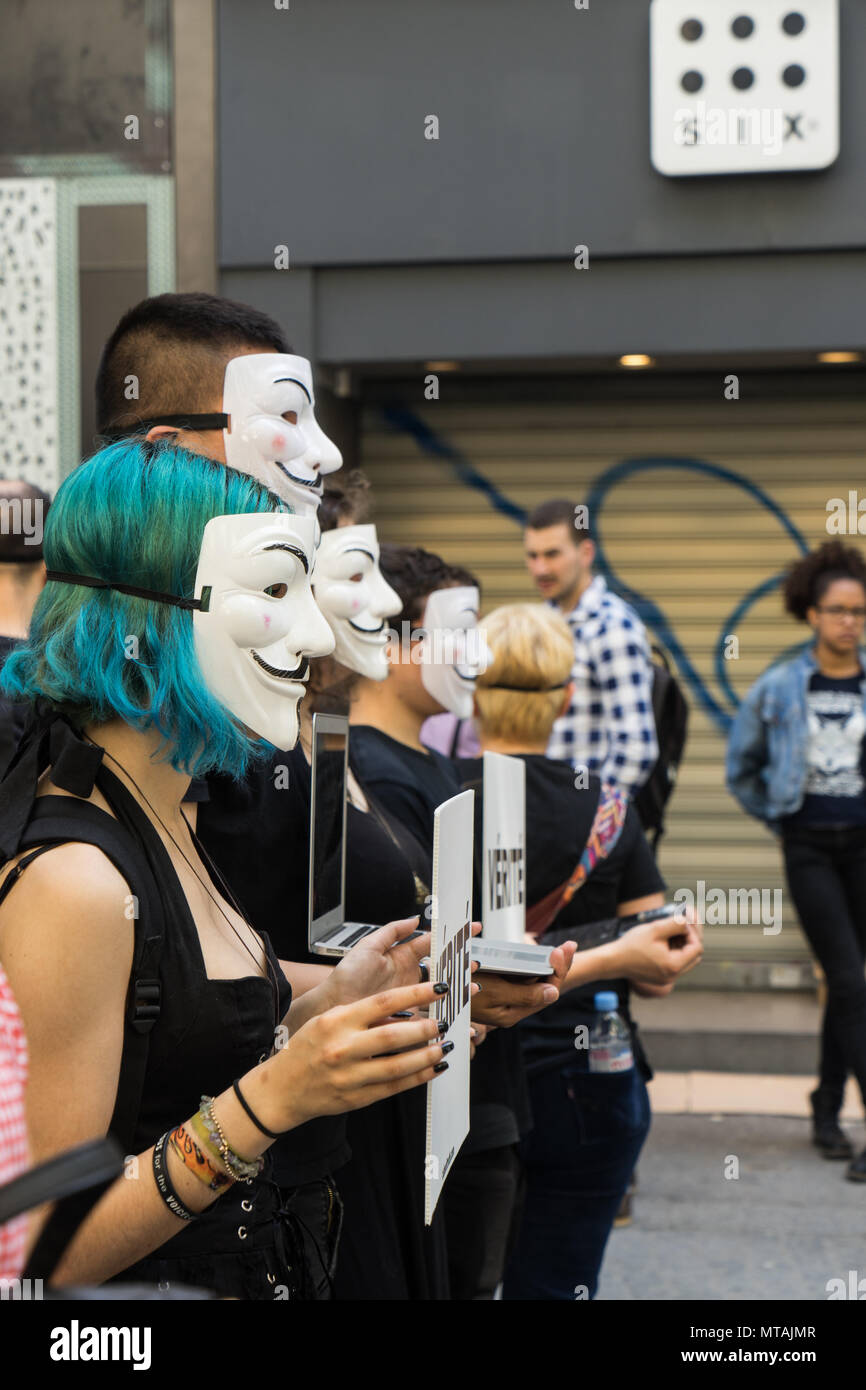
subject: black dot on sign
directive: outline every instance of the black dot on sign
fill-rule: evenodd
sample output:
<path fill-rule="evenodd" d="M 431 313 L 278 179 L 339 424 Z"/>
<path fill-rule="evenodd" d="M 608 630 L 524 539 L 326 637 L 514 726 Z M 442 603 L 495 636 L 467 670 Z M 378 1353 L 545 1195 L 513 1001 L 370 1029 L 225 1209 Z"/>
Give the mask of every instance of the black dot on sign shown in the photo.
<path fill-rule="evenodd" d="M 805 71 L 799 64 L 792 64 L 784 69 L 782 76 L 783 81 L 787 87 L 799 87 L 805 81 L 806 75 Z"/>
<path fill-rule="evenodd" d="M 703 85 L 703 77 L 698 71 L 691 70 L 682 75 L 681 82 L 682 88 L 687 92 L 694 93 L 700 90 Z"/>
<path fill-rule="evenodd" d="M 754 32 L 755 26 L 754 21 L 748 16 L 743 15 L 734 19 L 731 26 L 732 31 L 735 36 L 739 38 L 747 38 Z"/>
<path fill-rule="evenodd" d="M 786 14 L 782 21 L 782 27 L 784 32 L 789 35 L 795 36 L 800 34 L 804 30 L 806 23 L 805 17 L 799 12 L 793 11 Z"/>
<path fill-rule="evenodd" d="M 688 41 L 695 41 L 701 37 L 703 33 L 703 26 L 700 20 L 690 19 L 684 22 L 681 27 L 681 34 L 682 38 Z"/>
<path fill-rule="evenodd" d="M 745 66 L 734 71 L 731 78 L 732 84 L 739 90 L 745 90 L 751 87 L 754 82 L 754 72 Z"/>

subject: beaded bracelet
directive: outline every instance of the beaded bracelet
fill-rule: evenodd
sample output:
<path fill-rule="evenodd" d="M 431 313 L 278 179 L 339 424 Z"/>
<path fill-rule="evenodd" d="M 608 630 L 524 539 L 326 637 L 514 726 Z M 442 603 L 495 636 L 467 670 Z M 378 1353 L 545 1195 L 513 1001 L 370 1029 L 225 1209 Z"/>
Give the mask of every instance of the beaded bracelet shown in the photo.
<path fill-rule="evenodd" d="M 220 1164 L 220 1171 L 225 1172 L 225 1163 L 219 1145 L 219 1141 L 212 1128 L 208 1127 L 200 1109 L 187 1123 L 190 1132 L 205 1153 L 209 1154 L 214 1162 Z M 236 1181 L 236 1177 L 232 1177 L 230 1181 Z"/>
<path fill-rule="evenodd" d="M 195 1119 L 200 1119 L 210 1143 L 215 1146 L 225 1167 L 235 1180 L 244 1180 L 258 1177 L 264 1166 L 264 1159 L 259 1157 L 252 1161 L 245 1160 L 230 1147 L 214 1111 L 213 1104 L 213 1097 L 202 1096 L 200 1109 Z"/>
<path fill-rule="evenodd" d="M 158 1192 L 165 1204 L 174 1215 L 187 1222 L 193 1221 L 198 1214 L 189 1211 L 187 1207 L 183 1204 L 175 1191 L 170 1179 L 164 1150 L 168 1137 L 167 1131 L 154 1145 L 152 1162 L 153 1172 Z"/>
<path fill-rule="evenodd" d="M 170 1133 L 169 1146 L 178 1156 L 183 1164 L 212 1192 L 221 1193 L 233 1184 L 233 1179 L 211 1163 L 187 1131 L 183 1124 Z"/>

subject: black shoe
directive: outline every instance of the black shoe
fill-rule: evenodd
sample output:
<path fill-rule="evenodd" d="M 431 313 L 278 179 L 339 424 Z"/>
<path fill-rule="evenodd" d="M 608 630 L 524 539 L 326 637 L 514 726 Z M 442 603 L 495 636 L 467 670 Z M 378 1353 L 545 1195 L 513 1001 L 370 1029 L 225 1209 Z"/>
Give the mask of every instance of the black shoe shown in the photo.
<path fill-rule="evenodd" d="M 825 1159 L 840 1160 L 851 1158 L 853 1154 L 853 1145 L 838 1124 L 838 1106 L 829 1100 L 817 1089 L 810 1096 L 813 1112 L 813 1142 Z M 866 1165 L 861 1179 L 853 1178 L 852 1180 L 866 1180 Z"/>
<path fill-rule="evenodd" d="M 846 1178 L 851 1181 L 860 1182 L 866 1182 L 866 1149 L 859 1156 L 853 1160 L 846 1171 Z"/>

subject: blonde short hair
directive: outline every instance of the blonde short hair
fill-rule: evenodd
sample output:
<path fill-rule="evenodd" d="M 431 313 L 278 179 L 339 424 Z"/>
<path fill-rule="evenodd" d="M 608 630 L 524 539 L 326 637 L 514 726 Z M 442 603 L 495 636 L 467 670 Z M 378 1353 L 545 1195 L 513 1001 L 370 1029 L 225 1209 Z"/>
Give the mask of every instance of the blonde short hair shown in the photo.
<path fill-rule="evenodd" d="M 492 654 L 492 662 L 478 677 L 476 688 L 478 719 L 483 735 L 520 743 L 545 743 L 562 709 L 565 691 L 574 661 L 574 644 L 569 626 L 557 611 L 540 604 L 521 603 L 502 606 L 488 615 L 480 625 Z M 495 689 L 500 685 L 520 688 L 516 690 Z"/>

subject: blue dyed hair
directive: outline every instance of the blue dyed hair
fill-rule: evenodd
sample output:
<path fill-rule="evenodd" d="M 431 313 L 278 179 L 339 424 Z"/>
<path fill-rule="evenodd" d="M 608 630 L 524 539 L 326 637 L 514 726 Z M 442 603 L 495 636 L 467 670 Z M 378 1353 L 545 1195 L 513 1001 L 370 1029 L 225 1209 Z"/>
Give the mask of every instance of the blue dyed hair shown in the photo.
<path fill-rule="evenodd" d="M 0 688 L 13 699 L 44 699 L 64 712 L 78 727 L 119 717 L 139 732 L 156 728 L 166 741 L 161 753 L 175 769 L 194 777 L 216 770 L 242 777 L 251 756 L 264 751 L 259 741 L 250 737 L 206 685 L 195 654 L 191 611 L 113 591 L 48 581 L 35 606 L 28 641 L 9 656 L 0 676 Z M 46 568 L 192 598 L 204 527 L 211 518 L 225 514 L 268 512 L 290 509 L 262 484 L 219 463 L 171 444 L 138 439 L 113 443 L 79 466 L 61 485 L 45 521 L 43 543 Z"/>

